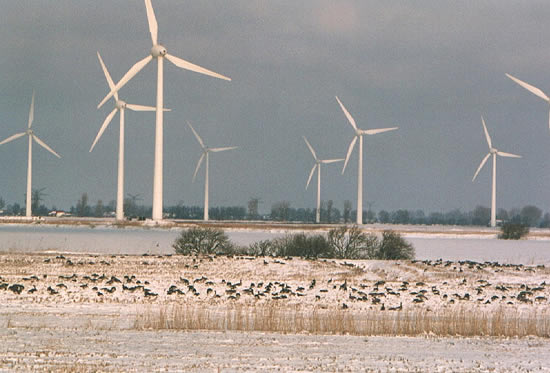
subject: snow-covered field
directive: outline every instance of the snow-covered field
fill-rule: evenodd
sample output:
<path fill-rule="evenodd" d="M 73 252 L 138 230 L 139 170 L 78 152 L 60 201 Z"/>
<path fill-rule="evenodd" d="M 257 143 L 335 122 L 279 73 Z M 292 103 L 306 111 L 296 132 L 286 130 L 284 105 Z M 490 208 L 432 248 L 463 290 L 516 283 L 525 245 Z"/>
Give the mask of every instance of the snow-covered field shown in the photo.
<path fill-rule="evenodd" d="M 541 265 L 503 265 L 492 263 L 429 261 L 423 262 L 302 260 L 286 258 L 206 257 L 21 253 L 0 254 L 0 371 L 179 371 L 186 370 L 212 372 L 225 371 L 423 371 L 485 372 L 549 371 L 550 352 L 550 270 Z M 488 335 L 528 335 L 520 338 Z"/>

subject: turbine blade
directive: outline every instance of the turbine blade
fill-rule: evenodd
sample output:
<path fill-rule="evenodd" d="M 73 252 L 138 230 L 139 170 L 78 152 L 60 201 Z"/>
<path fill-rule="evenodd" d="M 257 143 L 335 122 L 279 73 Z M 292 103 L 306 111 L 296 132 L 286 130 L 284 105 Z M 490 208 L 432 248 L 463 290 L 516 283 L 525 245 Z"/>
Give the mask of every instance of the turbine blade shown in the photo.
<path fill-rule="evenodd" d="M 97 55 L 103 71 L 109 86 L 110 90 L 112 90 L 116 87 L 101 57 L 99 52 L 97 52 Z M 118 101 L 118 92 L 115 92 L 114 95 L 115 100 Z"/>
<path fill-rule="evenodd" d="M 27 132 L 23 132 L 11 136 L 0 142 L 0 145 L 2 145 L 10 142 L 27 134 L 25 133 Z"/>
<path fill-rule="evenodd" d="M 44 142 L 36 136 L 37 135 L 32 134 L 32 138 L 40 145 L 54 155 L 59 158 L 61 158 L 62 157 L 58 154 L 52 149 Z"/>
<path fill-rule="evenodd" d="M 361 130 L 360 133 L 362 134 L 369 135 L 373 135 L 390 131 L 396 130 L 400 127 L 393 127 L 391 128 L 383 128 L 379 129 Z"/>
<path fill-rule="evenodd" d="M 201 138 L 192 126 L 190 122 L 188 120 L 187 122 L 188 126 L 190 127 L 196 138 L 203 149 L 205 149 L 205 145 L 202 139 Z"/>
<path fill-rule="evenodd" d="M 311 170 L 306 186 L 306 191 L 310 183 L 312 178 L 315 171 L 318 166 L 318 164 L 316 163 Z"/>
<path fill-rule="evenodd" d="M 34 118 L 34 106 L 35 96 L 35 92 L 33 89 L 33 92 L 30 109 L 29 113 L 28 124 L 28 128 L 30 129 L 32 125 Z"/>
<path fill-rule="evenodd" d="M 550 98 L 541 90 L 529 84 L 524 82 L 517 78 L 511 75 L 506 73 L 505 75 L 521 86 L 529 91 L 534 94 L 547 101 L 550 101 Z"/>
<path fill-rule="evenodd" d="M 488 159 L 490 157 L 491 153 L 488 153 L 483 159 L 478 168 L 472 180 L 473 181 L 474 181 L 480 171 Z"/>
<path fill-rule="evenodd" d="M 132 104 L 126 104 L 126 108 L 127 108 L 133 111 L 156 111 L 156 109 L 155 107 L 147 106 Z M 170 109 L 164 109 L 164 111 L 170 111 Z"/>
<path fill-rule="evenodd" d="M 105 130 L 112 120 L 116 113 L 118 109 L 116 107 L 106 118 L 103 123 L 89 151 L 91 153 L 93 149 Z"/>
<path fill-rule="evenodd" d="M 522 158 L 522 156 L 509 153 L 498 151 L 497 150 L 497 155 L 505 157 L 520 158 Z"/>
<path fill-rule="evenodd" d="M 97 108 L 99 109 L 103 104 L 119 90 L 132 78 L 152 60 L 152 55 L 149 55 L 143 59 L 132 66 L 130 69 L 121 79 L 104 99 L 100 103 Z"/>
<path fill-rule="evenodd" d="M 491 150 L 492 148 L 492 143 L 491 138 L 489 134 L 483 117 L 481 117 L 482 121 L 482 123 L 484 130 L 488 145 Z"/>
<path fill-rule="evenodd" d="M 348 120 L 354 129 L 355 130 L 357 131 L 357 128 L 356 123 L 354 119 L 344 106 L 337 96 L 336 97 L 336 98 L 340 106 Z"/>
<path fill-rule="evenodd" d="M 313 148 L 304 135 L 303 138 L 305 142 L 312 154 L 315 160 L 318 160 L 315 152 Z"/>
<path fill-rule="evenodd" d="M 233 146 L 235 147 L 229 147 L 213 148 L 209 149 L 209 151 L 214 152 L 221 152 L 229 150 L 237 149 L 239 147 Z"/>
<path fill-rule="evenodd" d="M 153 46 L 157 44 L 158 42 L 158 25 L 154 12 L 151 2 L 151 0 L 145 0 L 145 4 L 147 13 L 148 25 L 149 23 L 149 29 L 151 34 Z"/>
<path fill-rule="evenodd" d="M 321 163 L 326 164 L 334 163 L 337 162 L 344 161 L 344 159 L 331 159 L 327 160 L 322 160 Z"/>
<path fill-rule="evenodd" d="M 356 142 L 358 137 L 356 136 L 355 135 L 351 143 L 350 144 L 345 160 L 344 167 L 343 166 L 342 174 L 343 174 L 345 170 L 350 157 L 353 150 L 353 148 Z"/>
<path fill-rule="evenodd" d="M 207 152 L 203 152 L 201 156 L 198 161 L 193 177 L 192 182 L 194 182 L 197 174 L 199 170 L 206 153 Z"/>
<path fill-rule="evenodd" d="M 178 67 L 192 71 L 210 76 L 229 81 L 231 81 L 231 79 L 227 77 L 222 75 L 206 69 L 199 66 L 191 63 L 180 58 L 166 53 L 165 57 L 171 62 Z"/>

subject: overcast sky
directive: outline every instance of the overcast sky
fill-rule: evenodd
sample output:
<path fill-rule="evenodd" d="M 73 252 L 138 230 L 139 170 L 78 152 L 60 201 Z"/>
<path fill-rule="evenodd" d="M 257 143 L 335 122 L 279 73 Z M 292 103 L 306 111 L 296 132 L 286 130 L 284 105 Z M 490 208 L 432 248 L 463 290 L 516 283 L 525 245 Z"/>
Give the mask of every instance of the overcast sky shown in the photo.
<path fill-rule="evenodd" d="M 550 1 L 409 1 L 321 0 L 289 1 L 166 0 L 152 1 L 159 25 L 159 39 L 172 54 L 232 78 L 231 83 L 180 69 L 165 61 L 164 106 L 173 110 L 164 116 L 164 204 L 203 205 L 204 169 L 193 185 L 191 180 L 201 149 L 185 123 L 189 119 L 210 147 L 239 146 L 238 150 L 211 155 L 210 205 L 244 205 L 253 195 L 264 200 L 261 210 L 267 211 L 274 201 L 289 200 L 294 207 L 315 207 L 316 187 L 304 190 L 313 159 L 301 137 L 305 134 L 321 158 L 343 158 L 354 133 L 333 96 L 338 95 L 362 129 L 398 126 L 399 130 L 365 138 L 364 200 L 374 202 L 373 209 L 423 209 L 427 211 L 470 210 L 479 204 L 490 206 L 491 168 L 489 163 L 473 183 L 472 176 L 488 150 L 479 116 L 484 116 L 495 146 L 503 151 L 522 155 L 523 159 L 499 158 L 497 164 L 497 207 L 511 208 L 533 203 L 550 212 L 550 132 L 548 128 L 548 104 L 505 77 L 508 72 L 550 94 Z M 115 200 L 118 144 L 118 116 L 114 119 L 92 153 L 87 152 L 106 115 L 113 109 L 113 100 L 97 111 L 96 106 L 109 90 L 96 55 L 99 50 L 115 82 L 135 63 L 146 56 L 152 47 L 143 0 L 75 1 L 0 0 L 0 138 L 25 130 L 33 88 L 36 92 L 34 131 L 63 157 L 59 160 L 38 146 L 34 146 L 33 188 L 46 188 L 45 205 L 68 209 L 86 191 L 91 202 Z M 151 205 L 154 143 L 154 113 L 126 112 L 126 193 L 138 194 Z M 22 138 L 0 147 L 0 194 L 7 202 L 24 204 L 28 145 Z M 357 147 L 343 176 L 341 163 L 323 167 L 321 199 L 333 199 L 339 209 L 347 198 L 355 205 L 357 185 Z M 155 105 L 156 93 L 156 61 L 152 62 L 119 92 L 128 103 Z"/>

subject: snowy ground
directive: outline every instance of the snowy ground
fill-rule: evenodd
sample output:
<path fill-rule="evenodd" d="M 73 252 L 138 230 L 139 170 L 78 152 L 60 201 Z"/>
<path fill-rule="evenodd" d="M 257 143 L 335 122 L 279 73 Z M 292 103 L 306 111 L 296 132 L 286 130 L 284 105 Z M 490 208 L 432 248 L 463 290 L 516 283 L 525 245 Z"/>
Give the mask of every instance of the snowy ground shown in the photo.
<path fill-rule="evenodd" d="M 0 254 L 0 371 L 131 371 L 176 370 L 213 371 L 426 371 L 483 372 L 550 371 L 550 302 L 550 270 L 542 266 L 517 266 L 467 262 L 319 261 L 278 258 L 248 258 L 63 254 L 10 254 Z M 372 336 L 372 324 L 362 322 L 371 318 L 378 321 L 400 315 L 422 315 L 434 324 L 440 315 L 475 314 L 481 320 L 497 315 L 512 315 L 524 320 L 534 319 L 530 329 L 546 336 L 515 338 L 493 337 L 441 337 L 430 333 L 404 337 Z M 317 333 L 318 326 L 301 324 L 296 332 L 281 334 L 277 330 L 300 322 L 298 315 L 306 315 L 306 319 L 315 314 L 329 315 L 332 320 L 319 318 L 320 322 L 343 321 L 333 324 L 333 332 L 340 330 L 351 335 L 328 336 Z M 258 310 L 277 310 L 268 320 L 233 319 L 230 326 L 227 309 L 251 315 Z M 193 319 L 177 323 L 168 311 L 161 319 L 162 310 L 196 311 Z M 268 322 L 261 333 L 257 330 L 261 320 Z"/>

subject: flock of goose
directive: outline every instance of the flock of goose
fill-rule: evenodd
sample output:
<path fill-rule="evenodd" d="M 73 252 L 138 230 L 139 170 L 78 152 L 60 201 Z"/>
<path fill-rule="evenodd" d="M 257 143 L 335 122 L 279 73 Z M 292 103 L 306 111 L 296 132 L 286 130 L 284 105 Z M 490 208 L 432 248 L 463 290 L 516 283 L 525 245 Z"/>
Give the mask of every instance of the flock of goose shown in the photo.
<path fill-rule="evenodd" d="M 412 307 L 451 307 L 456 304 L 474 303 L 482 307 L 494 304 L 503 305 L 549 305 L 550 290 L 545 276 L 549 273 L 544 266 L 533 266 L 501 264 L 495 262 L 451 261 L 418 261 L 394 263 L 410 271 L 417 270 L 408 277 L 392 278 L 388 275 L 378 280 L 363 278 L 369 271 L 361 267 L 361 262 L 354 263 L 320 260 L 314 261 L 331 266 L 325 277 L 306 277 L 299 281 L 284 275 L 284 266 L 299 264 L 300 259 L 236 257 L 222 260 L 249 261 L 255 266 L 259 265 L 268 270 L 269 276 L 258 273 L 257 279 L 242 280 L 243 273 L 231 278 L 213 274 L 212 267 L 207 269 L 207 264 L 218 268 L 220 257 L 194 258 L 186 264 L 178 277 L 160 279 L 148 269 L 175 258 L 164 256 L 141 258 L 133 273 L 117 274 L 120 269 L 127 270 L 107 258 L 100 260 L 84 260 L 57 255 L 43 259 L 43 265 L 54 265 L 64 272 L 32 273 L 20 276 L 0 274 L 0 299 L 8 295 L 30 298 L 34 301 L 74 299 L 93 302 L 151 302 L 208 303 L 237 302 L 247 304 L 271 302 L 287 302 L 357 310 L 366 309 L 378 309 L 382 311 L 398 311 Z M 90 273 L 94 266 L 100 266 L 105 273 Z"/>

